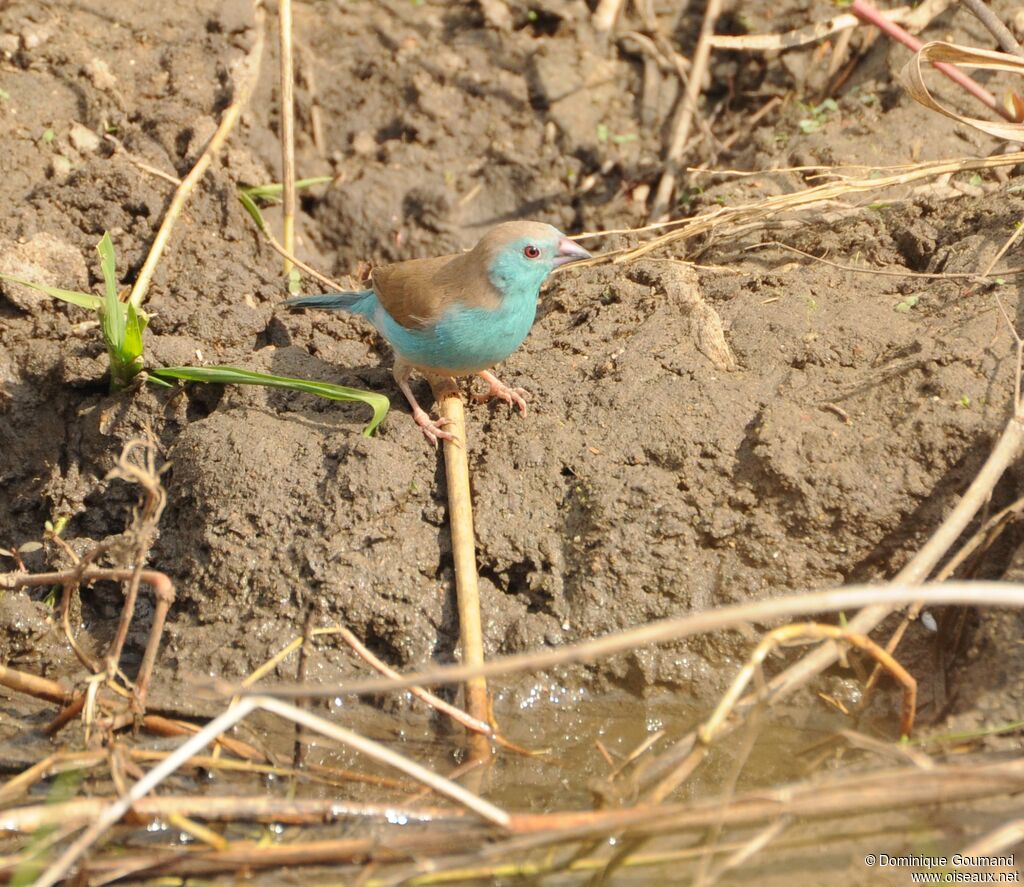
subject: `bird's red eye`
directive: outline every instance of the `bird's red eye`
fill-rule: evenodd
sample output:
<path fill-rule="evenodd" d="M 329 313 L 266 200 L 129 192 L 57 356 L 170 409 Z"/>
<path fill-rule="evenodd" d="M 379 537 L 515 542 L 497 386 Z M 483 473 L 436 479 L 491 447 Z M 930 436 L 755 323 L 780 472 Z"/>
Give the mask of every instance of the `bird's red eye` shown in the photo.
<path fill-rule="evenodd" d="M 540 250 L 536 246 L 531 244 L 526 246 L 523 250 L 523 254 L 530 259 L 534 259 L 538 258 L 540 254 Z"/>

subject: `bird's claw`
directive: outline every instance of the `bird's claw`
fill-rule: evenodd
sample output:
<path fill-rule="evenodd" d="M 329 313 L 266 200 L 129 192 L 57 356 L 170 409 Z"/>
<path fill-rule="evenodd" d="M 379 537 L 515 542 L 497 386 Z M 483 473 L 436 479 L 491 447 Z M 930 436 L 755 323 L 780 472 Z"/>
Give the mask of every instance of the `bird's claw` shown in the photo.
<path fill-rule="evenodd" d="M 507 386 L 499 381 L 488 381 L 489 386 L 486 392 L 472 394 L 475 402 L 485 402 L 496 398 L 518 408 L 521 414 L 525 415 L 527 408 L 525 397 L 529 394 L 526 390 L 518 387 L 514 388 Z"/>
<path fill-rule="evenodd" d="M 414 413 L 414 420 L 430 443 L 436 447 L 439 439 L 443 440 L 454 441 L 455 437 L 452 433 L 443 430 L 443 426 L 451 424 L 452 420 L 445 417 L 440 417 L 436 420 L 432 419 L 426 412 L 420 410 Z"/>

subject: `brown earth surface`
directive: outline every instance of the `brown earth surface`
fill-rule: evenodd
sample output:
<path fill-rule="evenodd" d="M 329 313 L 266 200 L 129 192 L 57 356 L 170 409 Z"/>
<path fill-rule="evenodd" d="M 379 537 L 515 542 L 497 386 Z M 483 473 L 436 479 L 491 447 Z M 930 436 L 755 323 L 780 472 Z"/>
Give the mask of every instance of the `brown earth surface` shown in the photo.
<path fill-rule="evenodd" d="M 978 272 L 1024 216 L 1018 169 L 851 198 L 759 227 L 736 239 L 682 243 L 640 260 L 560 272 L 544 290 L 534 331 L 499 373 L 532 394 L 525 419 L 500 406 L 470 405 L 468 431 L 487 655 L 556 646 L 695 609 L 892 576 L 926 540 L 976 473 L 1006 420 L 1013 393 L 1014 347 L 995 298 L 1016 317 L 1019 277 L 995 287 L 954 279 L 857 274 L 783 250 L 778 241 L 839 263 L 927 272 Z M 172 576 L 177 592 L 158 665 L 153 699 L 180 713 L 196 676 L 243 677 L 300 632 L 308 607 L 319 624 L 344 623 L 396 669 L 454 658 L 457 638 L 442 464 L 417 429 L 391 377 L 388 347 L 359 319 L 275 311 L 284 294 L 280 264 L 236 198 L 236 186 L 280 180 L 275 41 L 269 38 L 259 86 L 228 146 L 189 201 L 149 291 L 149 365 L 227 364 L 384 391 L 394 408 L 376 437 L 360 437 L 366 408 L 256 388 L 146 388 L 108 395 L 105 353 L 89 313 L 7 284 L 0 285 L 0 548 L 22 547 L 29 570 L 60 569 L 67 555 L 42 537 L 45 522 L 70 517 L 63 536 L 78 554 L 124 531 L 137 493 L 108 475 L 125 443 L 150 428 L 160 444 L 169 503 L 148 562 Z M 298 175 L 337 175 L 336 183 L 302 192 L 298 252 L 330 275 L 358 275 L 372 264 L 460 249 L 502 219 L 540 218 L 569 232 L 637 226 L 646 220 L 639 185 L 656 183 L 677 85 L 667 73 L 651 91 L 639 52 L 594 34 L 583 2 L 514 4 L 507 30 L 474 5 L 393 1 L 297 5 Z M 110 231 L 123 286 L 135 280 L 174 188 L 136 162 L 180 178 L 192 167 L 231 96 L 231 67 L 254 43 L 249 2 L 49 4 L 15 0 L 0 7 L 0 270 L 67 288 L 101 290 L 95 243 Z M 739 133 L 731 151 L 700 152 L 718 168 L 757 170 L 758 175 L 693 174 L 676 215 L 802 189 L 812 180 L 793 166 L 902 163 L 991 153 L 995 142 L 911 103 L 893 77 L 908 54 L 879 40 L 839 92 L 835 109 L 811 114 L 822 65 L 810 48 L 778 56 L 716 52 L 705 97 L 722 108 L 712 127 L 718 140 Z M 661 713 L 706 711 L 752 648 L 751 637 L 734 631 L 643 651 L 502 690 L 496 716 L 511 718 L 551 690 L 550 702 L 652 698 Z M 902 662 L 922 681 L 922 718 L 949 726 L 1019 719 L 1024 696 L 1019 615 L 973 615 L 959 647 L 915 624 Z M 38 674 L 70 675 L 77 666 L 39 591 L 0 597 L 0 661 Z M 84 590 L 79 622 L 85 646 L 99 651 L 112 635 L 122 598 L 113 585 Z M 781 31 L 833 15 L 830 4 L 786 4 L 722 21 L 721 30 Z M 310 661 L 309 679 L 333 680 L 356 670 L 341 643 L 325 637 Z M 1020 533 L 1012 529 L 971 570 L 992 579 L 1018 569 Z M 988 47 L 991 38 L 963 11 L 949 11 L 925 34 Z M 847 721 L 810 694 L 782 719 L 834 729 Z M 10 705 L 0 737 L 29 754 L 22 730 L 50 716 Z M 697 318 L 719 317 L 733 362 L 700 345 Z M 143 599 L 129 643 L 137 663 L 152 610 Z M 876 728 L 892 737 L 897 693 L 883 695 Z M 1019 470 L 995 489 L 992 511 L 1018 498 Z M 813 689 L 851 693 L 847 672 L 838 669 Z M 785 100 L 753 125 L 747 121 L 775 93 Z M 585 242 L 596 251 L 636 241 L 611 236 Z M 938 84 L 945 101 L 970 112 L 966 98 Z M 583 727 L 562 727 L 593 754 Z"/>

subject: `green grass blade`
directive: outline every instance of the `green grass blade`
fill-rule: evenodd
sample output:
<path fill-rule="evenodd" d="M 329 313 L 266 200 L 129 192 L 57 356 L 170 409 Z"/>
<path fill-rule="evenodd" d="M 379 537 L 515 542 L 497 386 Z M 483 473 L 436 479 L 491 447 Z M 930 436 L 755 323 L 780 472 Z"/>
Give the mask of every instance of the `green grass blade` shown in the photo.
<path fill-rule="evenodd" d="M 97 246 L 97 250 L 100 256 L 105 285 L 105 293 L 108 298 L 117 298 L 116 264 L 114 248 L 109 233 L 105 232 Z"/>
<path fill-rule="evenodd" d="M 127 317 L 123 349 L 124 357 L 133 361 L 142 356 L 143 352 L 143 332 L 145 328 L 145 323 L 133 305 L 129 303 L 126 310 Z"/>
<path fill-rule="evenodd" d="M 317 395 L 331 400 L 361 402 L 371 407 L 374 415 L 363 431 L 364 436 L 370 436 L 384 419 L 390 407 L 389 399 L 382 394 L 330 383 L 265 374 L 233 367 L 195 367 L 186 366 L 149 369 L 149 375 L 162 379 L 171 378 L 197 382 L 227 384 L 248 384 L 279 388 Z"/>
<path fill-rule="evenodd" d="M 266 224 L 259 209 L 254 201 L 245 191 L 240 189 L 238 192 L 238 197 L 243 206 L 253 219 L 261 232 L 266 232 Z"/>
<path fill-rule="evenodd" d="M 255 201 L 270 202 L 280 201 L 283 190 L 283 183 L 269 183 L 265 184 L 241 187 L 240 191 Z M 322 184 L 327 184 L 334 180 L 334 176 L 319 176 L 296 180 L 295 185 L 296 191 Z"/>
<path fill-rule="evenodd" d="M 95 294 L 66 290 L 29 281 L 8 275 L 0 274 L 0 279 L 16 284 L 24 286 L 43 293 L 51 297 L 86 309 L 97 310 L 103 304 L 103 300 Z"/>
<path fill-rule="evenodd" d="M 126 328 L 126 320 L 124 311 L 117 297 L 117 287 L 114 249 L 109 233 L 105 233 L 97 246 L 100 257 L 105 286 L 105 294 L 101 314 L 103 334 L 108 350 L 112 356 L 123 357 Z"/>

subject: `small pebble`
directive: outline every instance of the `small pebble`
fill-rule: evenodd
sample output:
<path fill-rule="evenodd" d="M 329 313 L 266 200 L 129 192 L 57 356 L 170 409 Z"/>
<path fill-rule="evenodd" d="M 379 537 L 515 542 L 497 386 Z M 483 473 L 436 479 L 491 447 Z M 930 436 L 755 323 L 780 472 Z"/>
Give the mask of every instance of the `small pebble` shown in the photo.
<path fill-rule="evenodd" d="M 69 140 L 72 146 L 82 154 L 93 153 L 98 150 L 101 140 L 99 136 L 87 127 L 77 122 L 72 125 L 69 135 Z"/>
<path fill-rule="evenodd" d="M 94 58 L 85 64 L 83 70 L 96 88 L 105 91 L 112 89 L 116 86 L 117 82 L 116 78 L 111 71 L 109 66 L 105 60 L 98 58 Z"/>
<path fill-rule="evenodd" d="M 24 27 L 20 32 L 21 44 L 24 49 L 28 51 L 33 50 L 48 40 L 51 35 L 49 29 L 39 25 L 31 24 Z"/>
<path fill-rule="evenodd" d="M 360 131 L 355 134 L 352 141 L 352 148 L 355 154 L 361 156 L 367 156 L 374 153 L 377 149 L 377 142 L 373 135 L 367 131 Z"/>
<path fill-rule="evenodd" d="M 70 173 L 72 169 L 71 161 L 66 157 L 62 155 L 55 155 L 49 163 L 48 174 L 50 178 L 61 180 L 65 179 Z"/>

